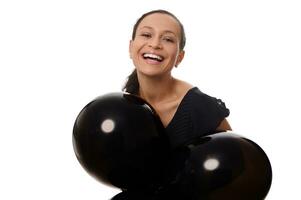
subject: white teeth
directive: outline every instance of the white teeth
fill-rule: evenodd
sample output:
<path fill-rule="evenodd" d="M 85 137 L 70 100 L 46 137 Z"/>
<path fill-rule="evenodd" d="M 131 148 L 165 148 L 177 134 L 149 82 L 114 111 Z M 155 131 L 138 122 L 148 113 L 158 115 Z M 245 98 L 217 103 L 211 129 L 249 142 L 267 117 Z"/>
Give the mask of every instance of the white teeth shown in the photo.
<path fill-rule="evenodd" d="M 160 61 L 164 60 L 163 59 L 161 56 L 149 53 L 146 53 L 142 56 L 145 58 L 152 58 L 156 59 Z"/>

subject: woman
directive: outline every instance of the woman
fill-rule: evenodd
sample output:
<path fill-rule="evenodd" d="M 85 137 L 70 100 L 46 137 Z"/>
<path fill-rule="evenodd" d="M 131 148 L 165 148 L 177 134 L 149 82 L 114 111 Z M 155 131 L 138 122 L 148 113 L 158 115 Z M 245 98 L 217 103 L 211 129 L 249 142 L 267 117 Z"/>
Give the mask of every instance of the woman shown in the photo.
<path fill-rule="evenodd" d="M 165 127 L 171 143 L 174 148 L 179 147 L 183 145 L 188 144 L 196 138 L 216 132 L 230 130 L 232 130 L 226 118 L 229 114 L 229 110 L 225 107 L 224 103 L 220 100 L 202 93 L 198 88 L 186 82 L 177 79 L 172 76 L 171 71 L 180 64 L 184 57 L 185 35 L 183 26 L 179 20 L 170 12 L 163 10 L 154 10 L 143 15 L 139 18 L 134 26 L 132 36 L 129 47 L 130 56 L 134 64 L 135 69 L 129 77 L 124 89 L 127 92 L 138 95 L 150 103 L 156 111 Z"/>
<path fill-rule="evenodd" d="M 143 15 L 139 18 L 134 26 L 132 36 L 129 47 L 130 56 L 134 64 L 135 69 L 129 77 L 124 87 L 124 91 L 137 95 L 141 97 L 151 104 L 159 116 L 164 126 L 172 146 L 175 150 L 175 159 L 172 163 L 177 163 L 181 158 L 176 150 L 182 147 L 193 142 L 196 138 L 216 132 L 230 130 L 232 129 L 225 118 L 229 115 L 229 111 L 222 101 L 203 93 L 196 87 L 186 82 L 174 78 L 171 74 L 172 69 L 180 64 L 184 57 L 185 35 L 183 26 L 179 20 L 170 12 L 163 10 L 154 10 Z M 183 197 L 177 193 L 178 188 L 170 185 L 166 185 L 151 191 L 124 191 L 116 196 L 111 200 L 131 200 L 142 199 L 147 200 L 176 199 L 188 199 L 186 193 Z"/>

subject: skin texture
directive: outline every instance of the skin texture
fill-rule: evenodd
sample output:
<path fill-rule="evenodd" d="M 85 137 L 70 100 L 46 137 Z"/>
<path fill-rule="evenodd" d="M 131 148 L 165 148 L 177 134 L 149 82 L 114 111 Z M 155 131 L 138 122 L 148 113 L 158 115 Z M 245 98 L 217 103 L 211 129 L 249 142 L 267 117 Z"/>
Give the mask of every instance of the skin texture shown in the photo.
<path fill-rule="evenodd" d="M 167 126 L 173 117 L 181 101 L 185 95 L 193 86 L 186 82 L 174 78 L 171 73 L 174 68 L 175 67 L 179 66 L 185 55 L 185 51 L 180 49 L 181 30 L 179 24 L 173 17 L 166 14 L 159 13 L 155 13 L 145 17 L 138 26 L 136 31 L 136 35 L 134 39 L 130 41 L 129 50 L 130 56 L 136 69 L 139 83 L 139 95 L 151 104 L 155 109 L 160 117 L 163 124 Z M 218 128 L 218 130 L 232 130 L 226 119 L 224 119 Z M 160 61 L 144 57 L 145 53 L 157 56 L 159 56 Z"/>

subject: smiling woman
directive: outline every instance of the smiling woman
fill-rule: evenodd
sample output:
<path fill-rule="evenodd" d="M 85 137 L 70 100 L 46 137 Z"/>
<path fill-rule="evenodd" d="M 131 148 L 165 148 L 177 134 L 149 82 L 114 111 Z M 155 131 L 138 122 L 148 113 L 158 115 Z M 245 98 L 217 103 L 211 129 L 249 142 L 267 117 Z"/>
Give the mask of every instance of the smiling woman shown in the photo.
<path fill-rule="evenodd" d="M 137 28 L 135 37 L 130 43 L 130 54 L 135 66 L 139 73 L 140 80 L 149 77 L 160 76 L 165 78 L 169 78 L 171 70 L 174 66 L 179 64 L 184 56 L 184 51 L 179 47 L 181 32 L 180 28 L 177 21 L 172 17 L 166 14 L 158 13 L 154 13 L 146 17 L 142 20 Z M 143 75 L 145 78 L 142 78 Z"/>
<path fill-rule="evenodd" d="M 131 40 L 129 46 L 130 58 L 132 59 L 135 69 L 129 77 L 124 87 L 124 91 L 140 96 L 153 106 L 165 127 L 171 143 L 175 148 L 183 145 L 188 144 L 196 138 L 213 133 L 213 132 L 231 130 L 230 126 L 226 119 L 229 114 L 229 110 L 225 106 L 224 102 L 219 99 L 208 95 L 202 92 L 196 87 L 185 81 L 174 78 L 171 73 L 174 67 L 178 67 L 184 57 L 185 53 L 184 49 L 186 41 L 184 27 L 178 18 L 173 14 L 165 10 L 154 10 L 144 14 L 139 18 L 134 26 Z"/>

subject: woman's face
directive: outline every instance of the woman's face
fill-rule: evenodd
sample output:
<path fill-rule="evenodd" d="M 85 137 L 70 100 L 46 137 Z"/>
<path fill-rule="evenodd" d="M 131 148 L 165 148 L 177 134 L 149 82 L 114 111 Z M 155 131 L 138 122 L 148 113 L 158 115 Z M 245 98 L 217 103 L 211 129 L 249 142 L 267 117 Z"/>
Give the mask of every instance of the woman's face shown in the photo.
<path fill-rule="evenodd" d="M 135 39 L 130 41 L 130 56 L 138 72 L 150 76 L 154 76 L 163 75 L 171 72 L 172 68 L 180 63 L 184 56 L 184 51 L 180 51 L 179 47 L 181 35 L 181 30 L 179 25 L 177 21 L 172 17 L 166 14 L 155 13 L 145 17 L 140 23 L 137 28 L 136 33 Z"/>

